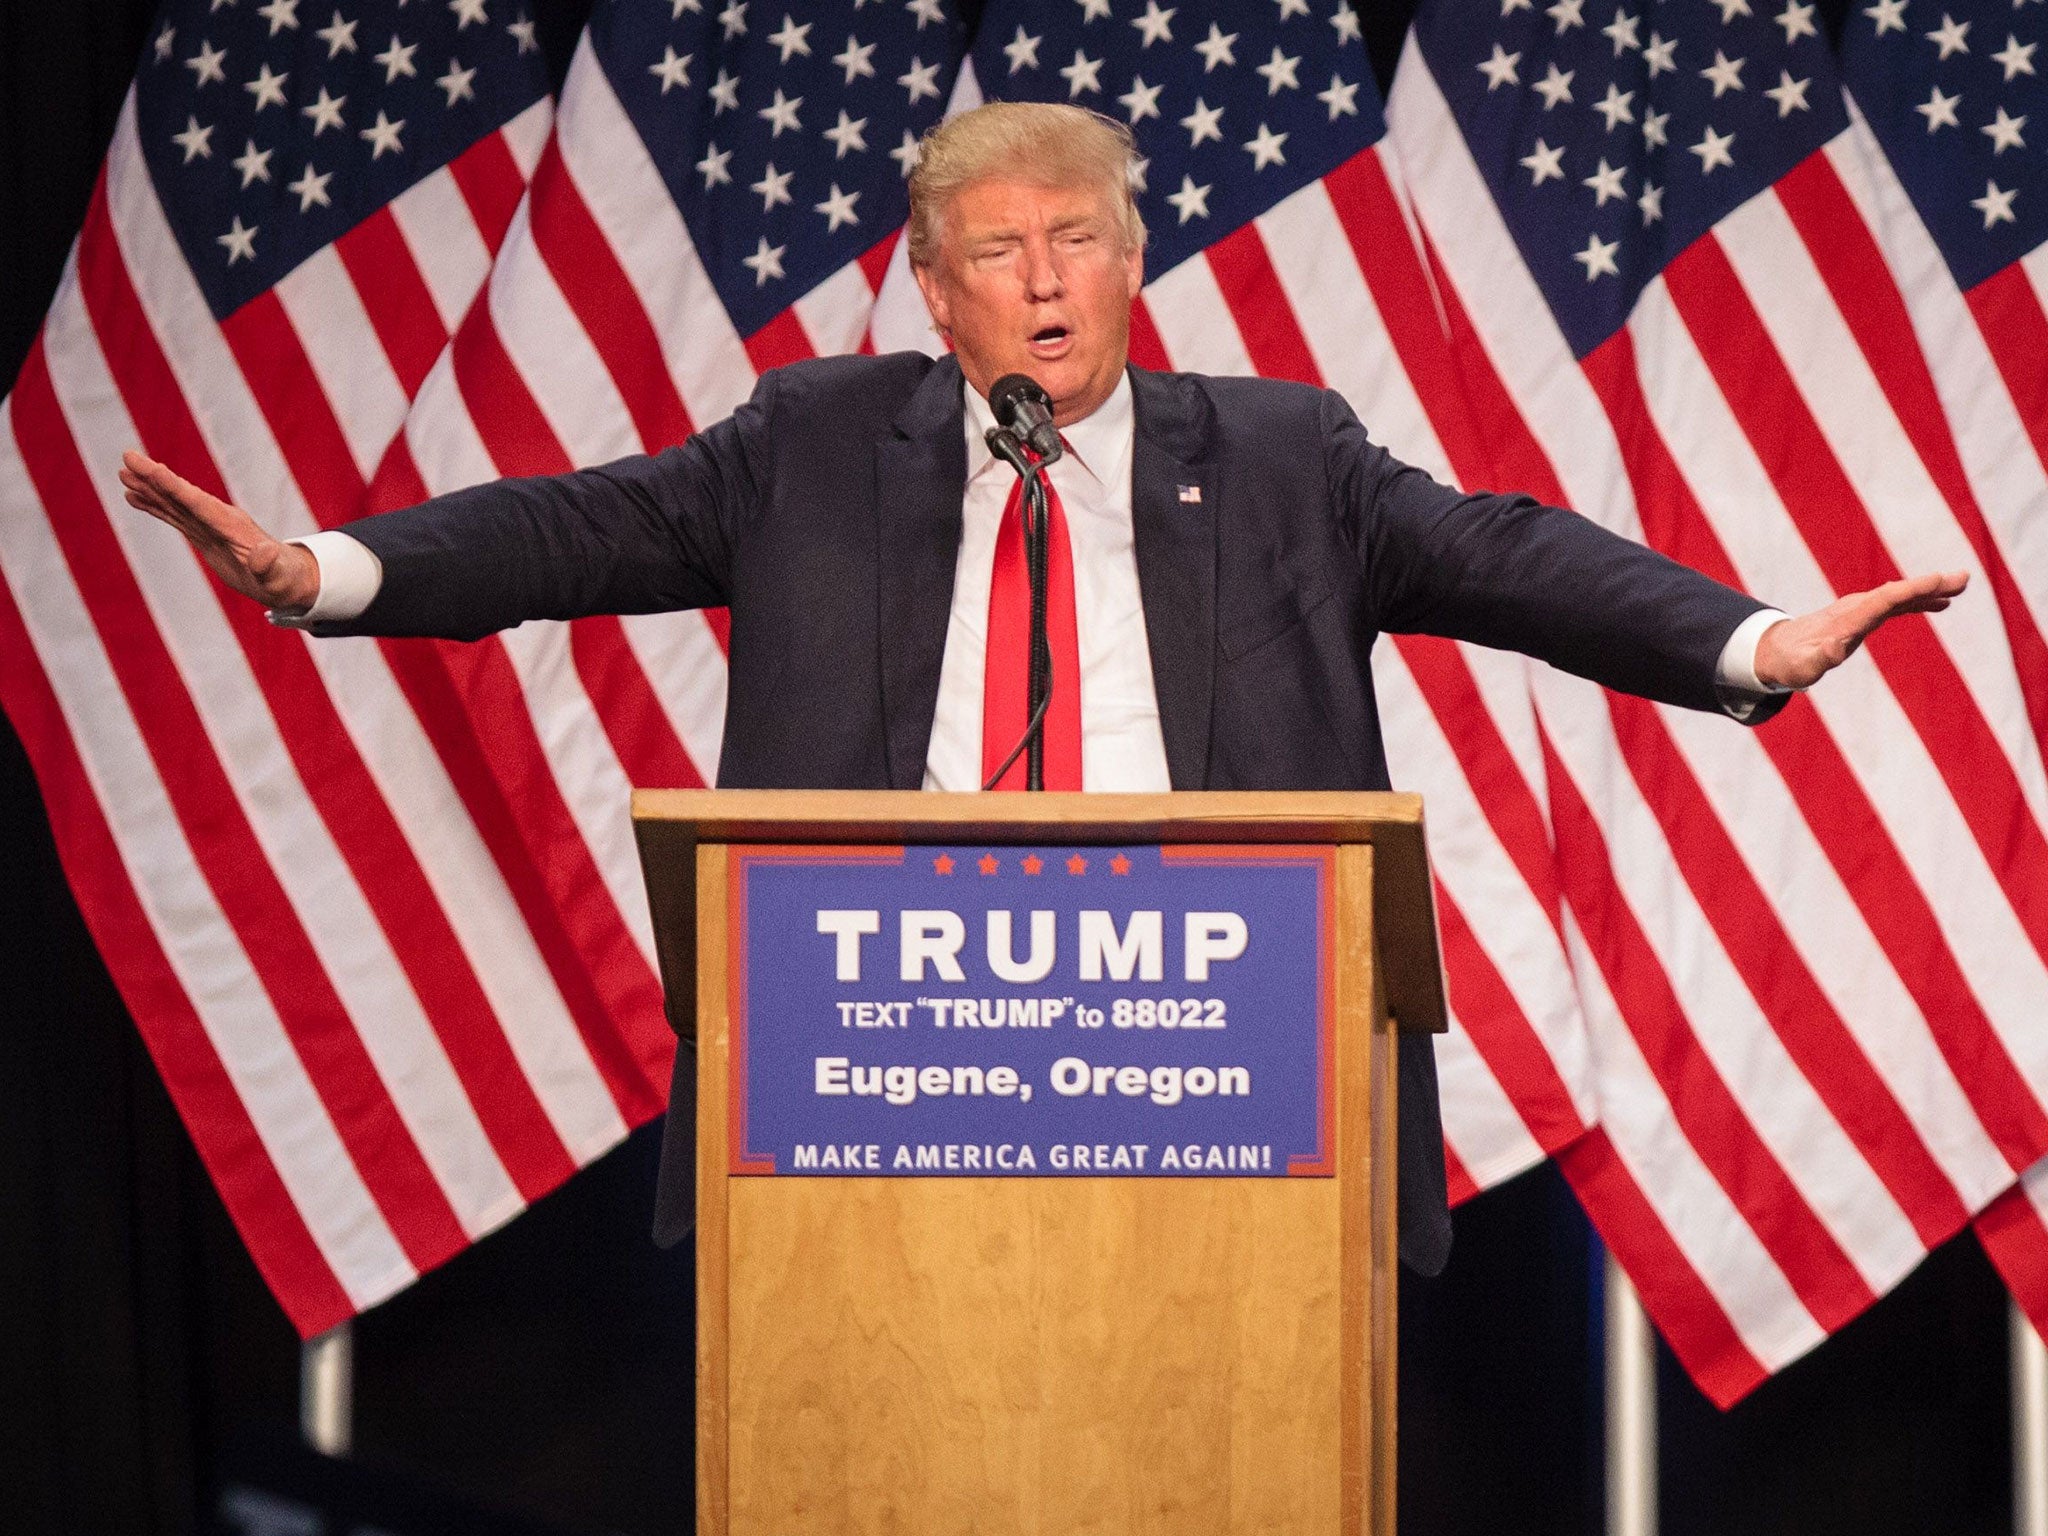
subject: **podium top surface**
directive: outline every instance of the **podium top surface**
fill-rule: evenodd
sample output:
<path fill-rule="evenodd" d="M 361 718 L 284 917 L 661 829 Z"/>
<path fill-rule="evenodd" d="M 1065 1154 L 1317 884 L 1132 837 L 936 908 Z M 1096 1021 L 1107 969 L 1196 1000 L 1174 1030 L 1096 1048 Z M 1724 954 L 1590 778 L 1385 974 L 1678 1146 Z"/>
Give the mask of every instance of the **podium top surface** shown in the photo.
<path fill-rule="evenodd" d="M 636 790 L 631 804 L 659 927 L 679 938 L 690 931 L 694 884 L 679 853 L 694 843 L 884 843 L 1369 844 L 1374 848 L 1372 918 L 1383 960 L 1387 1003 L 1405 1030 L 1442 1031 L 1446 1017 L 1421 797 L 1411 793 L 1326 791 L 1178 792 L 1155 794 L 1073 793 L 944 793 L 915 790 Z M 680 945 L 663 959 L 671 984 L 682 974 L 687 949 Z"/>
<path fill-rule="evenodd" d="M 1423 817 L 1421 796 L 1407 793 L 1307 791 L 1119 793 L 943 793 L 914 790 L 637 790 L 632 797 L 635 822 L 682 824 L 700 841 L 1028 841 L 1052 838 L 1067 842 L 1282 842 L 1420 844 Z"/>

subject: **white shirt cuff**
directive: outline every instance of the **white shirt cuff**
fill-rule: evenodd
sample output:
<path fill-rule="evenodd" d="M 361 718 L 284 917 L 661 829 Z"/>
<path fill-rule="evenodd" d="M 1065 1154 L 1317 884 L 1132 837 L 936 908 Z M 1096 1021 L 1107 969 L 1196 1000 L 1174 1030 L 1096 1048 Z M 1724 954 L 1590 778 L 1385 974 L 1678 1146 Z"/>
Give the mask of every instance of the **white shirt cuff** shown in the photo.
<path fill-rule="evenodd" d="M 1781 611 L 1767 608 L 1753 614 L 1739 625 L 1726 642 L 1717 663 L 1716 686 L 1723 708 L 1738 721 L 1745 720 L 1764 699 L 1794 690 L 1763 683 L 1756 674 L 1755 661 L 1760 639 L 1769 627 L 1789 617 Z"/>
<path fill-rule="evenodd" d="M 315 601 L 305 610 L 271 610 L 269 622 L 280 627 L 300 628 L 327 622 L 347 622 L 360 616 L 377 596 L 382 584 L 382 561 L 365 545 L 343 531 L 327 530 L 286 541 L 301 546 L 314 556 L 320 583 Z"/>

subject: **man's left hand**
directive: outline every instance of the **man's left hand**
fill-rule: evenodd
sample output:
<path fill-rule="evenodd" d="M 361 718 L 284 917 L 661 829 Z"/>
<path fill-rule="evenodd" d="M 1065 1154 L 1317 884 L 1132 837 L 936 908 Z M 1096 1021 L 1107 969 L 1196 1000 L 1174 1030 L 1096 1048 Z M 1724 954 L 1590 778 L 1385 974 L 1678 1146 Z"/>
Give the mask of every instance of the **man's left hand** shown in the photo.
<path fill-rule="evenodd" d="M 1770 687 L 1804 689 L 1849 658 L 1870 634 L 1890 619 L 1903 614 L 1939 612 L 1964 590 L 1969 580 L 1966 572 L 1932 574 L 1889 582 L 1875 589 L 1848 595 L 1813 613 L 1775 623 L 1762 635 L 1756 650 L 1755 671 L 1759 681 Z"/>

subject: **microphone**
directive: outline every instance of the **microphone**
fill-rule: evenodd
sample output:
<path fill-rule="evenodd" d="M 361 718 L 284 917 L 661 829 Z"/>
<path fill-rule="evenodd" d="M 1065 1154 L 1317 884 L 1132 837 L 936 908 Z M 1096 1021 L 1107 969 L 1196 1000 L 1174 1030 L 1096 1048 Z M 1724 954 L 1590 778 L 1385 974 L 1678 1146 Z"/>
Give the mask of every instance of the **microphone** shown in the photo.
<path fill-rule="evenodd" d="M 1042 464 L 1050 464 L 1063 456 L 1064 446 L 1053 422 L 1052 404 L 1045 389 L 1027 374 L 1013 373 L 998 379 L 989 390 L 989 402 L 997 421 L 1034 452 Z"/>

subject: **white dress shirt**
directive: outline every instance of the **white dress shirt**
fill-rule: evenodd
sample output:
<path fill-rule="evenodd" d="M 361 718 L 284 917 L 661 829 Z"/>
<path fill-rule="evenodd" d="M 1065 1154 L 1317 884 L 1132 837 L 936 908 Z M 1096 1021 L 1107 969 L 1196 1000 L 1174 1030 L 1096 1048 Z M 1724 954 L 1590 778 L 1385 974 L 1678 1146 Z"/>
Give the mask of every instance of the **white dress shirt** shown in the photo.
<path fill-rule="evenodd" d="M 1083 788 L 1092 791 L 1165 791 L 1170 786 L 1136 566 L 1131 493 L 1134 423 L 1130 377 L 1125 373 L 1104 405 L 1062 432 L 1069 451 L 1047 471 L 1062 503 L 1072 554 L 1080 670 Z M 984 434 L 997 423 L 985 399 L 963 384 L 968 475 L 963 502 L 963 528 L 924 788 L 971 791 L 982 786 L 983 705 L 988 615 L 997 534 L 1017 475 L 987 449 Z M 1075 686 L 1055 675 L 1054 688 Z"/>
<path fill-rule="evenodd" d="M 1070 450 L 1048 472 L 1063 505 L 1072 554 L 1080 667 L 1083 787 L 1087 791 L 1156 792 L 1171 788 L 1153 678 L 1135 555 L 1131 473 L 1135 423 L 1128 371 L 1102 406 L 1061 433 Z M 936 709 L 923 784 L 925 789 L 976 790 L 982 783 L 982 711 L 989 603 L 997 532 L 1016 474 L 987 448 L 983 434 L 997 423 L 985 399 L 963 382 L 967 467 L 963 523 Z M 303 613 L 272 612 L 272 622 L 293 627 L 324 621 L 345 622 L 362 614 L 381 588 L 382 564 L 364 544 L 337 529 L 294 540 L 314 555 L 320 576 L 319 596 Z M 1717 664 L 1717 687 L 1724 710 L 1736 720 L 1745 720 L 1761 700 L 1780 691 L 1758 681 L 1753 665 L 1763 631 L 1787 615 L 1767 608 L 1748 617 L 1728 638 Z M 1055 676 L 1056 690 L 1073 683 Z"/>

